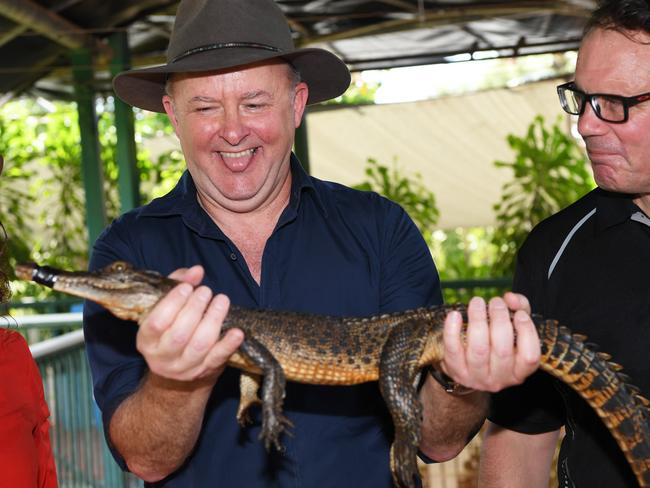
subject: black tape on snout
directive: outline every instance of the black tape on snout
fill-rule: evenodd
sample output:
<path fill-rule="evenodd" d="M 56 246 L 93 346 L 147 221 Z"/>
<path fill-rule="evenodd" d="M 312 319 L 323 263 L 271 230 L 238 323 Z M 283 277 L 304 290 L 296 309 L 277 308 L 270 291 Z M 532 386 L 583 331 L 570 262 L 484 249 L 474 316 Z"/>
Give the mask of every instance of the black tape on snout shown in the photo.
<path fill-rule="evenodd" d="M 33 281 L 42 285 L 52 288 L 56 282 L 58 275 L 58 270 L 48 266 L 40 266 L 35 269 L 32 276 Z"/>

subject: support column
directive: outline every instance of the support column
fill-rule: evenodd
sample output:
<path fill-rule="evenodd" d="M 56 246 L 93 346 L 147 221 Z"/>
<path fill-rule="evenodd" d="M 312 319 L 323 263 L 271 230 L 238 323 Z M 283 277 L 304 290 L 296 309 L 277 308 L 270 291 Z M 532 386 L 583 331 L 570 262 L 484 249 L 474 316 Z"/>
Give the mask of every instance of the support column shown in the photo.
<path fill-rule="evenodd" d="M 103 181 L 103 170 L 100 157 L 97 120 L 95 105 L 95 96 L 93 88 L 93 76 L 92 59 L 90 51 L 85 48 L 71 50 L 71 57 L 81 139 L 82 173 L 84 184 L 86 207 L 86 222 L 88 231 L 89 249 L 91 249 L 95 241 L 107 223 L 105 208 Z"/>
<path fill-rule="evenodd" d="M 117 138 L 116 156 L 118 169 L 118 187 L 121 213 L 127 211 L 140 205 L 139 174 L 137 163 L 133 109 L 115 95 L 114 99 L 115 123 Z M 126 32 L 119 32 L 112 35 L 109 40 L 113 53 L 113 57 L 111 61 L 111 73 L 113 77 L 123 71 L 130 69 L 130 54 Z"/>

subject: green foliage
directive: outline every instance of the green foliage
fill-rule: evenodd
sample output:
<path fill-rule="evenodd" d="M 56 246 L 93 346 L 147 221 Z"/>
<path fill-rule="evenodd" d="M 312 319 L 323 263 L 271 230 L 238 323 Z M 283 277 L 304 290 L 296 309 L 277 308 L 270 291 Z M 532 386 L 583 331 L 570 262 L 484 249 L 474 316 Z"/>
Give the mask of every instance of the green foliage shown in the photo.
<path fill-rule="evenodd" d="M 375 159 L 368 158 L 365 172 L 367 180 L 353 187 L 365 191 L 374 191 L 401 205 L 413 220 L 429 245 L 432 241 L 432 233 L 439 216 L 439 211 L 437 207 L 434 194 L 424 186 L 421 180 L 421 176 L 418 172 L 412 178 L 403 174 L 395 161 L 393 161 L 392 169 L 379 163 Z"/>
<path fill-rule="evenodd" d="M 498 251 L 493 268 L 493 276 L 507 276 L 513 273 L 516 253 L 530 231 L 537 223 L 575 201 L 594 187 L 586 156 L 575 140 L 562 129 L 559 121 L 549 128 L 545 127 L 543 117 L 537 116 L 529 127 L 525 136 L 508 135 L 508 142 L 515 154 L 515 160 L 511 162 L 495 161 L 497 167 L 510 168 L 513 172 L 513 180 L 504 185 L 501 201 L 494 206 L 497 216 L 498 225 L 492 240 Z"/>
<path fill-rule="evenodd" d="M 430 248 L 442 280 L 465 280 L 490 277 L 496 249 L 490 245 L 491 229 L 476 228 L 468 229 L 459 228 L 451 231 L 434 230 L 439 217 L 434 194 L 422 183 L 420 174 L 409 175 L 403 172 L 394 161 L 390 168 L 379 163 L 375 159 L 369 158 L 365 172 L 367 179 L 354 187 L 366 191 L 374 191 L 401 205 L 414 221 Z M 487 297 L 502 292 L 497 288 L 483 289 L 464 288 L 460 289 L 444 289 L 445 301 L 449 303 L 466 301 L 477 293 Z"/>
<path fill-rule="evenodd" d="M 33 149 L 30 144 L 20 144 L 20 141 L 27 141 L 26 131 L 23 125 L 16 123 L 17 116 L 22 115 L 16 113 L 14 117 L 6 118 L 0 118 L 0 152 L 5 158 L 4 168 L 0 182 L 0 209 L 1 219 L 7 233 L 12 238 L 8 240 L 7 254 L 25 260 L 30 254 L 29 234 L 25 224 L 25 214 L 22 210 L 25 206 L 32 207 L 37 199 L 29 193 L 28 188 L 19 183 L 32 177 L 33 171 L 27 166 L 33 155 Z"/>
<path fill-rule="evenodd" d="M 432 254 L 442 280 L 448 282 L 470 281 L 492 278 L 492 268 L 496 258 L 496 247 L 490 243 L 495 229 L 478 227 L 474 228 L 458 228 L 444 231 L 440 230 L 434 232 L 433 238 Z M 466 302 L 475 295 L 487 298 L 504 293 L 503 286 L 495 287 L 472 287 L 464 285 L 463 287 L 452 288 L 448 286 L 443 289 L 445 303 Z"/>
<path fill-rule="evenodd" d="M 321 103 L 324 105 L 360 105 L 373 104 L 375 100 L 375 95 L 381 84 L 379 83 L 369 83 L 359 80 L 357 80 L 352 82 L 348 89 L 341 96 Z"/>
<path fill-rule="evenodd" d="M 57 261 L 50 259 L 49 264 L 63 265 L 78 263 L 83 247 L 77 247 L 79 230 L 86 231 L 82 220 L 80 226 L 77 211 L 80 167 L 73 162 L 78 160 L 79 151 L 78 134 L 74 133 L 75 126 L 70 118 L 71 111 L 58 111 L 51 113 L 33 101 L 27 100 L 19 103 L 13 102 L 5 105 L 0 112 L 0 150 L 5 157 L 5 169 L 0 179 L 0 219 L 7 229 L 10 272 L 15 261 L 40 260 L 51 254 L 59 257 Z M 25 293 L 35 296 L 43 296 L 38 287 L 23 283 L 17 287 L 18 294 Z"/>
<path fill-rule="evenodd" d="M 443 280 L 462 280 L 491 277 L 492 266 L 495 256 L 495 248 L 489 244 L 493 231 L 488 228 L 458 228 L 445 231 L 439 230 L 434 232 L 432 251 L 439 271 Z"/>
<path fill-rule="evenodd" d="M 31 195 L 39 195 L 39 204 L 32 209 L 34 219 L 31 227 L 37 239 L 32 238 L 32 258 L 38 261 L 69 268 L 85 265 L 87 242 L 81 163 L 81 151 L 79 130 L 76 111 L 73 106 L 67 105 L 61 110 L 39 116 L 39 128 L 41 143 L 38 157 L 32 160 L 35 165 L 35 174 L 29 183 Z"/>
<path fill-rule="evenodd" d="M 474 296 L 481 296 L 487 300 L 494 296 L 502 295 L 505 290 L 510 287 L 510 280 L 493 280 L 492 269 L 496 256 L 496 248 L 491 242 L 495 230 L 490 227 L 476 227 L 466 228 L 460 227 L 452 230 L 439 230 L 434 233 L 434 244 L 431 249 L 441 280 L 447 284 L 443 289 L 443 296 L 446 303 L 467 302 Z M 487 281 L 499 281 L 498 284 L 487 286 Z M 480 285 L 476 285 L 476 280 L 480 280 Z"/>
<path fill-rule="evenodd" d="M 33 100 L 25 99 L 11 102 L 0 108 L 0 153 L 5 156 L 5 168 L 0 180 L 0 219 L 7 230 L 10 270 L 16 262 L 31 260 L 44 264 L 70 269 L 86 267 L 88 257 L 84 194 L 81 170 L 81 148 L 76 105 L 63 103 L 42 106 Z M 97 104 L 100 153 L 104 175 L 104 195 L 109 221 L 119 214 L 119 199 L 117 187 L 118 170 L 115 155 L 117 141 L 112 103 L 100 100 Z M 172 150 L 157 156 L 153 162 L 146 150 L 140 149 L 137 154 L 137 163 L 142 181 L 142 201 L 146 201 L 169 190 L 184 168 L 184 162 L 179 152 Z M 160 114 L 136 112 L 136 139 L 141 142 L 151 138 L 172 134 L 173 130 L 165 117 Z M 43 298 L 47 293 L 43 288 L 17 281 L 14 286 L 14 297 L 29 296 Z"/>
<path fill-rule="evenodd" d="M 154 157 L 140 144 L 137 156 L 137 161 L 140 178 L 141 197 L 143 202 L 148 202 L 152 199 L 168 193 L 176 183 L 185 169 L 185 162 L 182 152 L 176 148 L 163 151 Z M 135 123 L 136 141 L 143 142 L 148 140 L 175 137 L 172 125 L 165 114 L 148 112 L 135 108 Z"/>
<path fill-rule="evenodd" d="M 549 128 L 545 127 L 543 117 L 536 117 L 523 137 L 508 135 L 508 142 L 515 154 L 514 162 L 495 161 L 497 167 L 510 168 L 513 172 L 513 179 L 504 186 L 501 201 L 495 205 L 498 224 L 496 228 L 453 229 L 449 231 L 433 230 L 439 215 L 434 196 L 421 182 L 420 175 L 412 178 L 403 174 L 395 164 L 390 169 L 369 158 L 366 171 L 367 181 L 355 187 L 365 190 L 373 190 L 400 204 L 410 214 L 431 248 L 442 280 L 465 280 L 511 276 L 514 270 L 514 260 L 517 251 L 534 225 L 578 199 L 594 187 L 585 154 L 574 139 L 565 132 L 558 122 Z M 477 292 L 486 297 L 502 293 L 502 286 L 496 286 L 478 291 L 473 289 L 445 290 L 445 301 L 466 301 Z"/>

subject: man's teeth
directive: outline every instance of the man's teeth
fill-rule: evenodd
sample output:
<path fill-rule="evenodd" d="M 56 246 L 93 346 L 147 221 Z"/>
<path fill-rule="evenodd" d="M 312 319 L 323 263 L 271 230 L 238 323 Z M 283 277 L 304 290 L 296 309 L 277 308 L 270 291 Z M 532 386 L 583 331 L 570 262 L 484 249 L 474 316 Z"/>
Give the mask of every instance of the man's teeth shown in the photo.
<path fill-rule="evenodd" d="M 254 154 L 256 149 L 252 148 L 250 149 L 239 152 L 234 153 L 232 152 L 220 152 L 220 155 L 225 158 L 237 158 L 250 156 Z"/>

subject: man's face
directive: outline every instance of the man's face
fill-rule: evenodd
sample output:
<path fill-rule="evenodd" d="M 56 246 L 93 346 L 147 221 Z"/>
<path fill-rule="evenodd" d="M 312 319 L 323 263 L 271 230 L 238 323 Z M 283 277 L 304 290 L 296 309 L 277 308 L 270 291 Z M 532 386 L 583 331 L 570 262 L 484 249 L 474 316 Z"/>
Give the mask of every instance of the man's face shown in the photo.
<path fill-rule="evenodd" d="M 236 212 L 249 212 L 263 207 L 272 201 L 287 183 L 290 172 L 289 160 L 294 138 L 295 128 L 299 125 L 307 98 L 307 86 L 301 82 L 295 87 L 289 76 L 289 68 L 285 63 L 278 61 L 247 66 L 239 70 L 180 75 L 176 75 L 171 86 L 171 96 L 163 97 L 163 104 L 179 138 L 187 164 L 203 204 Z"/>
<path fill-rule="evenodd" d="M 621 124 L 608 123 L 598 119 L 588 103 L 579 119 L 578 129 L 584 140 L 597 185 L 607 190 L 625 193 L 645 195 L 650 194 L 650 101 L 629 108 L 629 121 Z M 611 30 L 596 29 L 587 35 L 580 48 L 576 69 L 575 80 L 578 88 L 587 93 L 601 93 L 632 96 L 650 92 L 650 44 L 650 35 L 637 33 L 633 40 L 618 32 Z"/>

